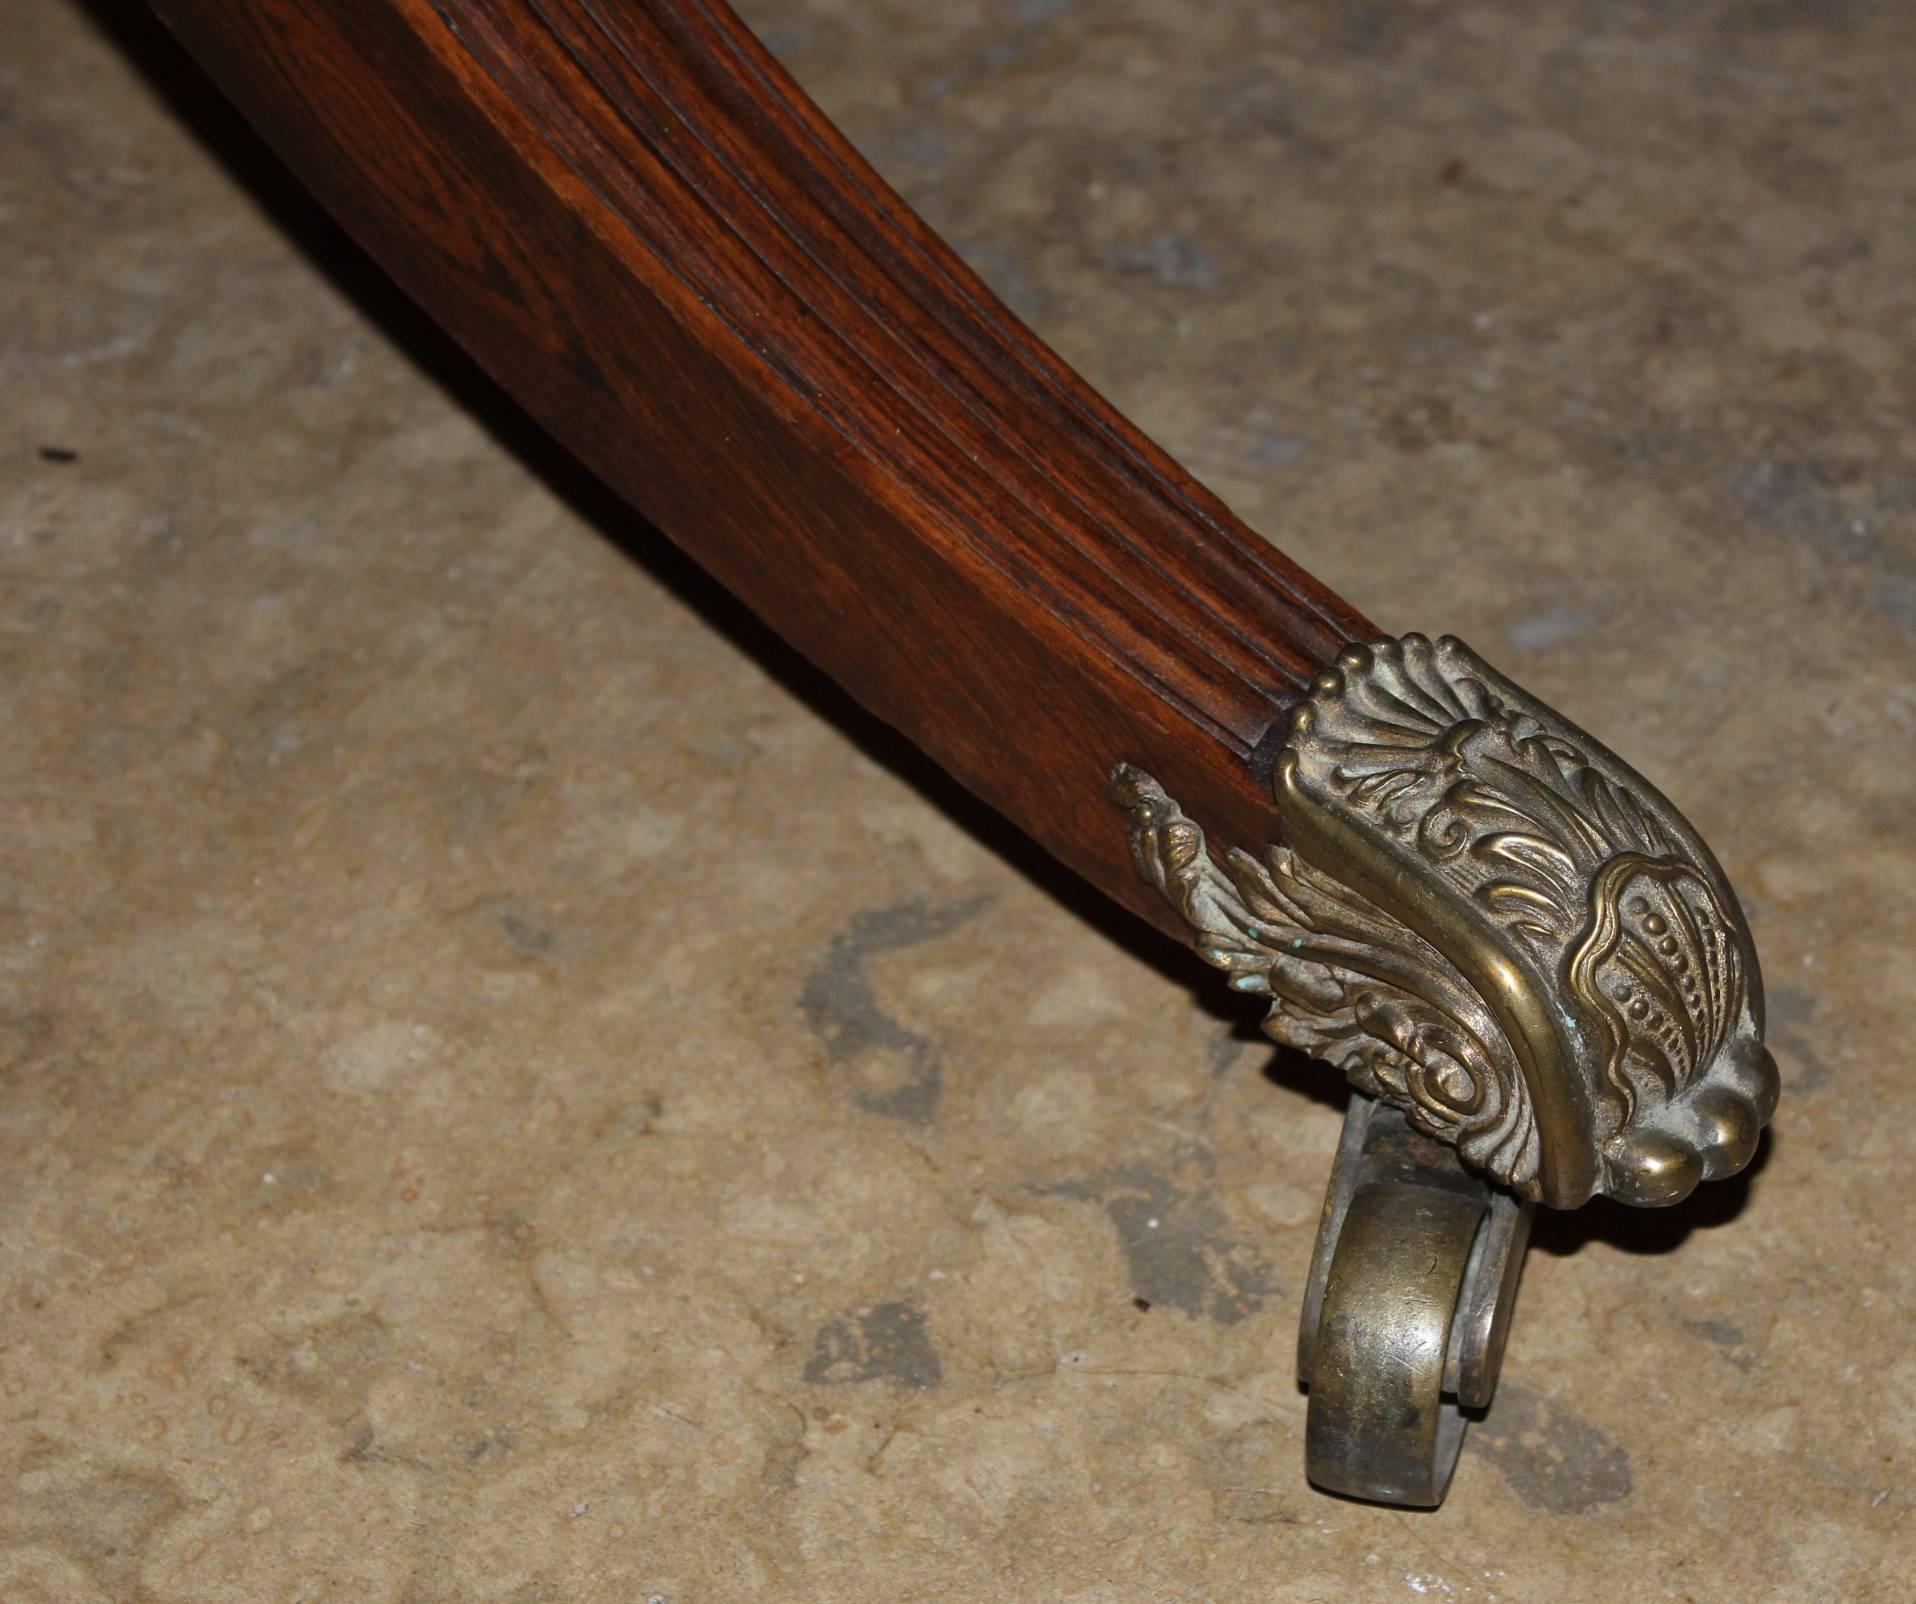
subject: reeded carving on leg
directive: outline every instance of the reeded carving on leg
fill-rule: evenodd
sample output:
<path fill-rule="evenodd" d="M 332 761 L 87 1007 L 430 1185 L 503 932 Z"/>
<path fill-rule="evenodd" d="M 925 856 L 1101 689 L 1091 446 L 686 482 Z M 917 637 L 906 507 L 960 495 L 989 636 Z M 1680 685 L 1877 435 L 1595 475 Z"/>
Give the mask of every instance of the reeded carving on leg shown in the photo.
<path fill-rule="evenodd" d="M 1684 818 L 1628 765 L 1454 641 L 1411 636 L 1348 648 L 1294 712 L 1274 784 L 1284 848 L 1212 862 L 1198 830 L 1148 778 L 1123 765 L 1113 775 L 1113 797 L 1131 811 L 1131 841 L 1141 869 L 1197 926 L 1199 951 L 1243 988 L 1272 995 L 1271 1035 L 1327 1059 L 1517 1192 L 1569 1207 L 1600 1190 L 1635 1203 L 1675 1202 L 1703 1178 L 1730 1173 L 1746 1164 L 1776 1099 L 1776 1070 L 1761 1042 L 1761 982 L 1747 929 L 1719 866 Z"/>

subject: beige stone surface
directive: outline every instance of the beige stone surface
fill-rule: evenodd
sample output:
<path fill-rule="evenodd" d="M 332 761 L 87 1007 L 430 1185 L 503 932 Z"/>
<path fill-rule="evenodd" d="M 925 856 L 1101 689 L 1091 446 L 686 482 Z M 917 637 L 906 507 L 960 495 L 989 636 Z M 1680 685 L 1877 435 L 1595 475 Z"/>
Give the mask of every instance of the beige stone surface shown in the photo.
<path fill-rule="evenodd" d="M 1667 783 L 1743 889 L 1767 968 L 1786 1101 L 1755 1172 L 1663 1217 L 1596 1208 L 1540 1228 L 1501 1394 L 1440 1513 L 1409 1515 L 1323 1499 L 1304 1484 L 1292 1335 L 1340 1094 L 1281 1066 L 1193 960 L 1103 914 L 869 726 L 553 455 L 332 235 L 150 30 L 43 1 L 8 7 L 0 83 L 0 1587 L 5 1604 L 977 1600 L 1085 1604 L 1390 1600 L 1907 1600 L 1916 1596 L 1916 1125 L 1910 1060 L 1916 755 L 1915 13 L 1901 2 L 1274 4 L 1261 0 L 753 0 L 751 18 L 875 159 L 1046 336 L 1274 539 L 1389 626 L 1453 628 Z"/>

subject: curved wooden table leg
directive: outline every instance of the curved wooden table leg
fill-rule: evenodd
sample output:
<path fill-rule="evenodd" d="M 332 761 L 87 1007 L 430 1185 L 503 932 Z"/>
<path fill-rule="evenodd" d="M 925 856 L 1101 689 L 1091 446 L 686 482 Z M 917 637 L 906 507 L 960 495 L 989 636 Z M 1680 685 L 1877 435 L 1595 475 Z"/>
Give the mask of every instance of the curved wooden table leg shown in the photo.
<path fill-rule="evenodd" d="M 292 165 L 404 287 L 567 446 L 859 699 L 1085 878 L 1270 1001 L 1269 1034 L 1322 1059 L 1513 1196 L 1569 1208 L 1596 1194 L 1664 1204 L 1746 1163 L 1776 1099 L 1755 950 L 1721 868 L 1678 811 L 1624 761 L 1451 638 L 1390 637 L 1248 530 L 1068 371 L 879 180 L 719 0 L 157 0 L 179 35 Z M 1439 1497 L 1454 1442 L 1435 1426 L 1463 1265 L 1484 1210 L 1378 1185 L 1351 1201 L 1318 1329 L 1315 1463 L 1334 1484 L 1411 1502 Z M 1415 1348 L 1417 1431 L 1399 1430 L 1406 1396 L 1377 1386 Z"/>

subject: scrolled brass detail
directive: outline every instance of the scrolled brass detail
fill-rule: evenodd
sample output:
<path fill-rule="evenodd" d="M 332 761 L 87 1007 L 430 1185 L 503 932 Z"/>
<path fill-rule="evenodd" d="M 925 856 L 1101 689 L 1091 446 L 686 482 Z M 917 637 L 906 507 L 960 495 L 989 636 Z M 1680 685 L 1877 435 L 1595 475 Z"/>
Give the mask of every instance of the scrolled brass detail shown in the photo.
<path fill-rule="evenodd" d="M 1619 758 L 1452 639 L 1410 635 L 1347 648 L 1293 714 L 1273 783 L 1283 845 L 1213 860 L 1201 830 L 1150 777 L 1124 764 L 1112 773 L 1112 797 L 1128 810 L 1134 859 L 1195 928 L 1198 952 L 1242 989 L 1271 998 L 1267 1034 L 1340 1067 L 1359 1089 L 1402 1108 L 1414 1124 L 1520 1195 L 1569 1208 L 1600 1192 L 1643 1205 L 1676 1202 L 1700 1181 L 1746 1165 L 1776 1101 L 1777 1071 L 1761 1042 L 1762 994 L 1755 954 L 1735 897 L 1706 846 L 1672 805 Z"/>
<path fill-rule="evenodd" d="M 1426 1133 L 1455 1145 L 1470 1161 L 1520 1190 L 1534 1183 L 1539 1159 L 1535 1122 L 1519 1067 L 1501 1028 L 1471 986 L 1435 947 L 1363 897 L 1281 847 L 1269 847 L 1262 861 L 1241 850 L 1230 852 L 1222 869 L 1209 853 L 1203 832 L 1148 775 L 1124 765 L 1113 775 L 1112 796 L 1131 811 L 1131 847 L 1141 874 L 1163 891 L 1197 932 L 1196 949 L 1205 961 L 1229 974 L 1232 988 L 1271 1000 L 1264 1029 L 1273 1039 L 1340 1068 L 1359 1091 L 1398 1106 Z"/>

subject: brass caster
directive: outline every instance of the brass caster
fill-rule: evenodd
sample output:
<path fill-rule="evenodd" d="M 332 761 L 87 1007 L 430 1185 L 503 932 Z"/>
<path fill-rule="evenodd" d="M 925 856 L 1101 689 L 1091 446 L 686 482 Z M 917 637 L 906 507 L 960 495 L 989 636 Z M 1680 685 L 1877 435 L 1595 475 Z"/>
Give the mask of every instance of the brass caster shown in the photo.
<path fill-rule="evenodd" d="M 1400 1111 L 1358 1094 L 1349 1105 L 1318 1232 L 1299 1332 L 1297 1376 L 1310 1389 L 1306 1433 L 1306 1471 L 1315 1486 L 1350 1497 L 1410 1507 L 1435 1507 L 1445 1497 L 1470 1415 L 1488 1408 L 1495 1390 L 1534 1208 L 1460 1165 L 1453 1150 L 1415 1131 Z"/>

